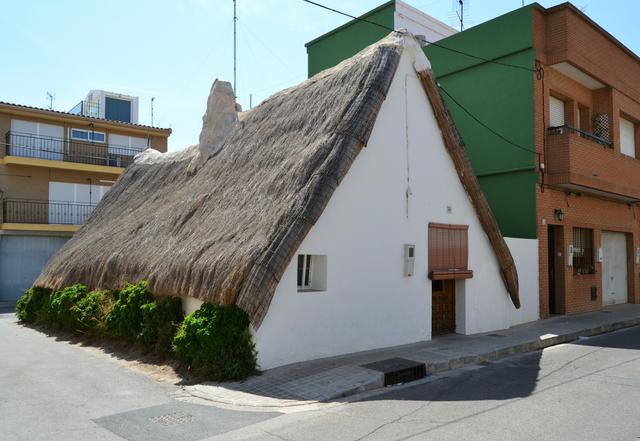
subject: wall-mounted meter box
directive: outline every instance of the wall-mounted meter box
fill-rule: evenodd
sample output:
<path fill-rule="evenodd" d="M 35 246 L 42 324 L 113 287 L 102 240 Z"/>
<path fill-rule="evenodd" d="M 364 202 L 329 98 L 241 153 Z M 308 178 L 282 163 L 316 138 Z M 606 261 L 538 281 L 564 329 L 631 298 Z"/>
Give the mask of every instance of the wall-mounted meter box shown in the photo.
<path fill-rule="evenodd" d="M 568 247 L 567 254 L 567 265 L 571 267 L 572 265 L 573 267 L 573 260 L 574 248 L 572 244 L 571 243 Z"/>
<path fill-rule="evenodd" d="M 415 252 L 415 245 L 411 244 L 404 244 L 404 276 L 409 277 L 413 276 L 414 272 Z"/>
<path fill-rule="evenodd" d="M 603 249 L 604 248 L 600 247 L 598 249 L 598 254 L 597 259 L 598 257 L 598 262 L 602 262 L 604 261 L 603 250 Z"/>

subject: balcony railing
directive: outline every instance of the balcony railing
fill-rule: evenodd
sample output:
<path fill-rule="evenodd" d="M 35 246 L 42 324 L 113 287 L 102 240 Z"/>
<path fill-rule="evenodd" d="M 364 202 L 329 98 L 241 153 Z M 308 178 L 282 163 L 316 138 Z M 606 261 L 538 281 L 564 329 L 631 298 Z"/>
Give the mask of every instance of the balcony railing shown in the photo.
<path fill-rule="evenodd" d="M 604 146 L 608 148 L 613 148 L 613 145 L 611 141 L 600 137 L 591 133 L 578 129 L 569 125 L 565 125 L 561 126 L 553 127 L 548 128 L 548 135 L 561 135 L 567 133 L 572 133 L 595 142 Z"/>
<path fill-rule="evenodd" d="M 132 163 L 135 155 L 141 151 L 127 147 L 102 143 L 93 143 L 60 138 L 34 135 L 10 131 L 5 136 L 6 155 L 15 156 L 99 165 L 118 167 L 126 167 Z"/>
<path fill-rule="evenodd" d="M 2 202 L 2 223 L 52 224 L 73 225 L 83 225 L 97 204 L 68 202 L 19 199 L 4 199 Z"/>
<path fill-rule="evenodd" d="M 98 118 L 100 109 L 99 102 L 83 100 L 74 106 L 68 113 Z"/>

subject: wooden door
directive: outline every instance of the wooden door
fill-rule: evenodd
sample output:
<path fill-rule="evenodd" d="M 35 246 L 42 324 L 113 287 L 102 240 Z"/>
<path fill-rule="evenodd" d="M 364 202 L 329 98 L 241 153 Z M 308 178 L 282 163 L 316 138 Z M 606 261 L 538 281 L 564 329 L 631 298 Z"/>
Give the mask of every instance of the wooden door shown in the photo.
<path fill-rule="evenodd" d="M 456 313 L 455 302 L 455 280 L 432 280 L 432 335 L 438 335 L 455 332 L 455 317 Z"/>

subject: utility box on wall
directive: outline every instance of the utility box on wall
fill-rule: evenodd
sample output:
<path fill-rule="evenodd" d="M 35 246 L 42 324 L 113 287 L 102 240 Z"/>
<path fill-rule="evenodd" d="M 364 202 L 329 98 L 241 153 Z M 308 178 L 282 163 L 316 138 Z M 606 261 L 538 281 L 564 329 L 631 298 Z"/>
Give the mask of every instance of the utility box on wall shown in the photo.
<path fill-rule="evenodd" d="M 404 276 L 409 277 L 413 276 L 414 272 L 415 252 L 415 245 L 409 244 L 404 244 Z"/>

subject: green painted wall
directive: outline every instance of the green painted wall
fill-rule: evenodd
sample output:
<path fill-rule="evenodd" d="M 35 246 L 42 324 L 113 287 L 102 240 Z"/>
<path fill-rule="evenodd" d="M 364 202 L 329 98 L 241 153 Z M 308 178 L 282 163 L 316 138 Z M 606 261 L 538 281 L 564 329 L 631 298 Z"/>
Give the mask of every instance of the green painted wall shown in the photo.
<path fill-rule="evenodd" d="M 534 74 L 528 71 L 516 69 L 482 61 L 431 45 L 424 48 L 440 85 L 471 113 L 498 133 L 518 144 L 535 151 L 534 122 Z M 536 154 L 519 149 L 502 140 L 470 117 L 467 113 L 445 95 L 445 99 L 468 149 L 470 159 L 484 191 L 497 218 L 504 235 L 508 237 L 536 238 L 535 196 L 536 174 Z M 535 52 L 533 48 L 532 5 L 517 10 L 440 41 L 439 45 L 469 53 L 488 59 L 521 66 L 533 67 L 535 62 Z"/>
<path fill-rule="evenodd" d="M 440 84 L 469 111 L 492 129 L 516 143 L 535 151 L 534 122 L 534 73 L 485 62 L 429 44 L 425 50 Z M 536 238 L 536 154 L 518 149 L 504 141 L 476 122 L 459 107 L 445 96 L 457 126 L 467 146 L 471 162 L 503 232 L 506 237 Z M 436 44 L 492 60 L 529 67 L 533 67 L 535 60 L 533 45 L 532 4 L 442 40 Z M 307 44 L 309 76 L 333 66 L 387 35 L 387 31 L 367 23 L 351 22 Z M 395 2 L 390 1 L 362 17 L 392 27 Z"/>
<path fill-rule="evenodd" d="M 389 34 L 388 30 L 372 24 L 354 20 L 326 34 L 317 38 L 306 44 L 308 56 L 308 76 L 310 77 L 321 71 L 334 66 L 340 62 L 354 55 L 367 46 L 383 38 Z M 393 30 L 394 24 L 395 0 L 388 2 L 360 17 L 372 22 L 380 24 Z"/>

